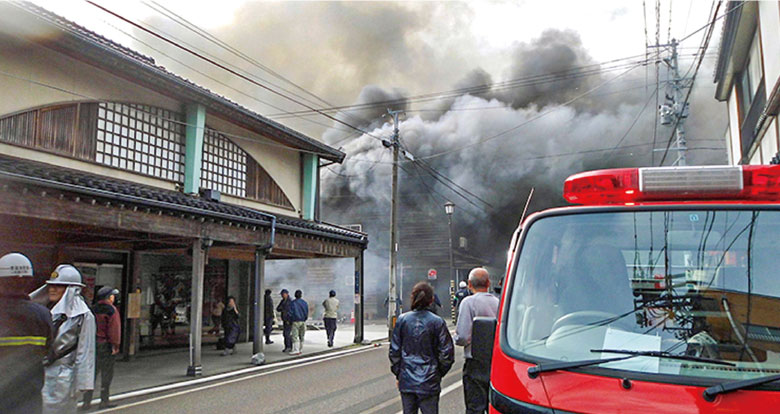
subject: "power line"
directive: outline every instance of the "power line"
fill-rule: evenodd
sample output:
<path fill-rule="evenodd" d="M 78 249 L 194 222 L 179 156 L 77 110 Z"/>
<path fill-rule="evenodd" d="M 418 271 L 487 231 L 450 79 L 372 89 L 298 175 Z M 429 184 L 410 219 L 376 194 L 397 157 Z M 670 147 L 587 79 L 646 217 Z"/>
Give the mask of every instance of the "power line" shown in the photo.
<path fill-rule="evenodd" d="M 607 160 L 610 160 L 614 154 L 614 151 L 617 150 L 634 127 L 639 119 L 646 109 L 653 98 L 657 96 L 658 92 L 657 88 L 650 97 L 646 101 L 629 126 L 629 127 L 619 140 L 607 157 Z"/>
<path fill-rule="evenodd" d="M 519 124 L 508 129 L 488 137 L 480 139 L 472 143 L 423 157 L 417 159 L 429 159 L 434 158 L 455 152 L 478 145 L 482 144 L 488 141 L 498 138 L 518 129 L 578 100 L 584 97 L 611 82 L 621 77 L 626 75 L 634 69 L 642 65 L 637 65 L 630 68 L 616 76 L 605 81 L 583 93 L 578 95 L 571 99 L 549 110 L 543 112 Z"/>
<path fill-rule="evenodd" d="M 153 36 L 173 46 L 201 59 L 246 81 L 264 89 L 272 93 L 306 108 L 319 113 L 323 116 L 347 127 L 361 132 L 376 139 L 381 141 L 383 139 L 346 122 L 321 111 L 301 101 L 284 94 L 236 71 L 209 58 L 195 51 L 169 39 L 168 38 L 142 26 L 98 4 L 91 0 L 83 0 L 87 3 Z"/>
<path fill-rule="evenodd" d="M 143 1 L 143 4 L 160 14 L 191 31 L 197 35 L 225 50 L 256 67 L 284 81 L 323 104 L 327 106 L 333 106 L 333 104 L 294 82 L 288 78 L 277 72 L 222 40 L 176 13 L 162 5 L 156 1 L 152 0 L 150 5 L 148 1 Z M 318 105 L 310 100 L 281 87 L 268 82 L 270 84 L 284 91 L 308 102 L 314 105 Z M 358 117 L 358 121 L 369 123 L 365 120 Z M 352 118 L 353 123 L 356 120 Z"/>
<path fill-rule="evenodd" d="M 592 75 L 601 74 L 608 71 L 618 70 L 646 62 L 642 60 L 637 60 L 630 62 L 625 62 L 606 67 L 602 65 L 639 58 L 642 54 L 600 63 L 571 68 L 564 71 L 533 75 L 500 82 L 491 83 L 456 89 L 422 94 L 402 98 L 358 104 L 336 106 L 328 108 L 321 108 L 322 111 L 328 112 L 365 109 L 376 107 L 409 103 L 455 97 L 468 93 L 473 94 L 483 92 L 509 89 L 526 86 L 531 86 Z M 267 116 L 278 119 L 295 115 L 309 114 L 313 111 L 296 111 L 296 112 L 272 114 Z"/>

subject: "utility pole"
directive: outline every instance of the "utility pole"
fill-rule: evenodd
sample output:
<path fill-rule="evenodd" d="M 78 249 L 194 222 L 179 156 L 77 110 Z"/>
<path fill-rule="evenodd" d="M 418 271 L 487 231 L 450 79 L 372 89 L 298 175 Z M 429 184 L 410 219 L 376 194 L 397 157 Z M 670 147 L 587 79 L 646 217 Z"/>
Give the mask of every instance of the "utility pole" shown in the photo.
<path fill-rule="evenodd" d="M 666 101 L 658 108 L 662 126 L 673 124 L 675 127 L 675 143 L 674 147 L 668 150 L 677 150 L 677 157 L 672 165 L 677 166 L 683 166 L 687 165 L 687 146 L 684 123 L 688 116 L 689 112 L 689 106 L 687 102 L 684 102 L 683 94 L 683 90 L 692 87 L 688 80 L 681 78 L 679 71 L 678 53 L 677 50 L 679 43 L 676 39 L 672 39 L 670 44 L 664 45 L 656 45 L 650 47 L 670 47 L 672 52 L 671 57 L 664 59 L 672 75 L 668 82 L 669 88 L 666 94 Z"/>
<path fill-rule="evenodd" d="M 388 114 L 393 117 L 394 127 L 392 142 L 383 141 L 383 145 L 387 147 L 392 147 L 393 154 L 392 175 L 391 216 L 390 232 L 391 236 L 390 249 L 390 268 L 388 298 L 388 318 L 387 323 L 389 334 L 389 338 L 392 338 L 392 333 L 397 317 L 397 303 L 396 290 L 397 270 L 398 248 L 397 226 L 398 210 L 398 167 L 400 143 L 399 134 L 399 125 L 398 116 L 402 111 L 388 109 Z"/>

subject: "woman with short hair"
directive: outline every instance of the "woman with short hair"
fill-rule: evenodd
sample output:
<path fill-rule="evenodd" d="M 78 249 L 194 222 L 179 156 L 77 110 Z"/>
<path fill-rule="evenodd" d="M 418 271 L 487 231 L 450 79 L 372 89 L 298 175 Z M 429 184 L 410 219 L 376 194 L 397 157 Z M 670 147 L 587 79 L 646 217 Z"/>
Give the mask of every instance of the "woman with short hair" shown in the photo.
<path fill-rule="evenodd" d="M 433 288 L 427 282 L 419 282 L 413 287 L 411 295 L 411 311 L 403 314 L 399 317 L 393 331 L 389 354 L 391 370 L 396 377 L 399 391 L 401 395 L 404 414 L 417 414 L 418 410 L 425 414 L 437 414 L 442 377 L 450 370 L 454 362 L 454 348 L 451 336 L 444 320 L 430 311 L 429 307 L 434 300 Z"/>

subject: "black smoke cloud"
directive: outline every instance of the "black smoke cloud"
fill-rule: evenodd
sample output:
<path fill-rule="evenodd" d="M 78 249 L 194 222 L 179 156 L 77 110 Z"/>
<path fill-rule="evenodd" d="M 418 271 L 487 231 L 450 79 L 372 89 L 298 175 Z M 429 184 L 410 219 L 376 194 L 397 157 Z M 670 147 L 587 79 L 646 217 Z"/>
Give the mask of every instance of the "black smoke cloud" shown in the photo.
<path fill-rule="evenodd" d="M 438 104 L 437 111 L 414 112 L 415 104 L 399 126 L 403 142 L 412 154 L 424 159 L 434 168 L 493 205 L 489 208 L 471 197 L 476 207 L 424 174 L 407 161 L 401 164 L 402 213 L 423 210 L 435 212 L 443 219 L 443 198 L 419 196 L 434 191 L 456 203 L 456 235 L 468 235 L 473 254 L 489 259 L 495 267 L 502 267 L 509 236 L 517 225 L 530 188 L 536 189 L 529 210 L 534 211 L 565 204 L 560 191 L 566 177 L 580 171 L 603 168 L 658 165 L 662 153 L 652 151 L 655 100 L 652 93 L 656 85 L 645 86 L 645 67 L 639 67 L 621 76 L 625 69 L 584 77 L 550 77 L 548 82 L 513 89 L 483 90 L 477 95 L 465 94 Z M 371 252 L 383 264 L 376 266 L 380 276 L 386 275 L 389 219 L 390 165 L 366 160 L 389 161 L 388 151 L 367 134 L 346 143 L 344 149 L 349 155 L 344 165 L 323 173 L 323 210 L 327 220 L 342 223 L 360 221 L 371 236 Z M 537 38 L 517 45 L 505 75 L 509 79 L 564 72 L 594 63 L 577 34 L 570 31 L 547 30 Z M 688 159 L 691 164 L 725 163 L 724 137 L 725 110 L 712 97 L 712 90 L 699 82 L 692 93 L 692 114 L 687 124 L 691 149 Z M 453 89 L 490 84 L 493 77 L 478 67 L 453 84 Z M 671 127 L 657 126 L 656 148 L 664 148 L 671 133 Z M 393 126 L 386 122 L 371 131 L 372 136 L 390 136 Z M 380 278 L 379 289 L 384 288 L 384 279 Z M 671 152 L 666 163 L 675 158 Z M 711 70 L 706 63 L 702 72 Z"/>

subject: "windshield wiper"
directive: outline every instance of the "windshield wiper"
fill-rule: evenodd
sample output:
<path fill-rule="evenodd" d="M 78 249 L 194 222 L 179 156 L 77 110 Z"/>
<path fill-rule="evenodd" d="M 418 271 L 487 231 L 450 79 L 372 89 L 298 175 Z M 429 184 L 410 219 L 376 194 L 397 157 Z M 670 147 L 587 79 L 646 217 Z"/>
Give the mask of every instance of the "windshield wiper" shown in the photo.
<path fill-rule="evenodd" d="M 724 383 L 710 387 L 704 390 L 703 397 L 705 400 L 710 402 L 714 401 L 717 395 L 735 391 L 780 380 L 780 375 L 773 375 L 763 377 L 745 380 L 741 380 L 732 382 Z"/>
<path fill-rule="evenodd" d="M 592 349 L 591 352 L 597 352 L 621 354 L 625 354 L 635 356 L 640 356 L 661 357 L 665 358 L 690 361 L 707 363 L 730 366 L 736 366 L 734 363 L 713 359 L 687 355 L 682 355 L 672 354 L 667 351 L 638 351 L 630 350 L 608 349 Z"/>
<path fill-rule="evenodd" d="M 604 358 L 588 360 L 574 361 L 563 362 L 543 363 L 538 364 L 535 366 L 528 368 L 528 376 L 533 379 L 537 377 L 540 373 L 552 371 L 570 369 L 605 363 L 624 360 L 635 357 L 636 355 L 611 358 Z"/>
<path fill-rule="evenodd" d="M 641 356 L 658 357 L 723 365 L 730 366 L 735 366 L 735 364 L 729 362 L 687 355 L 679 355 L 671 354 L 665 351 L 639 351 L 608 349 L 592 349 L 591 352 L 598 352 L 622 354 L 627 354 L 627 356 L 586 360 L 548 363 L 541 363 L 527 369 L 530 378 L 535 378 L 541 373 L 559 370 L 571 369 L 600 364 L 624 360 Z"/>

